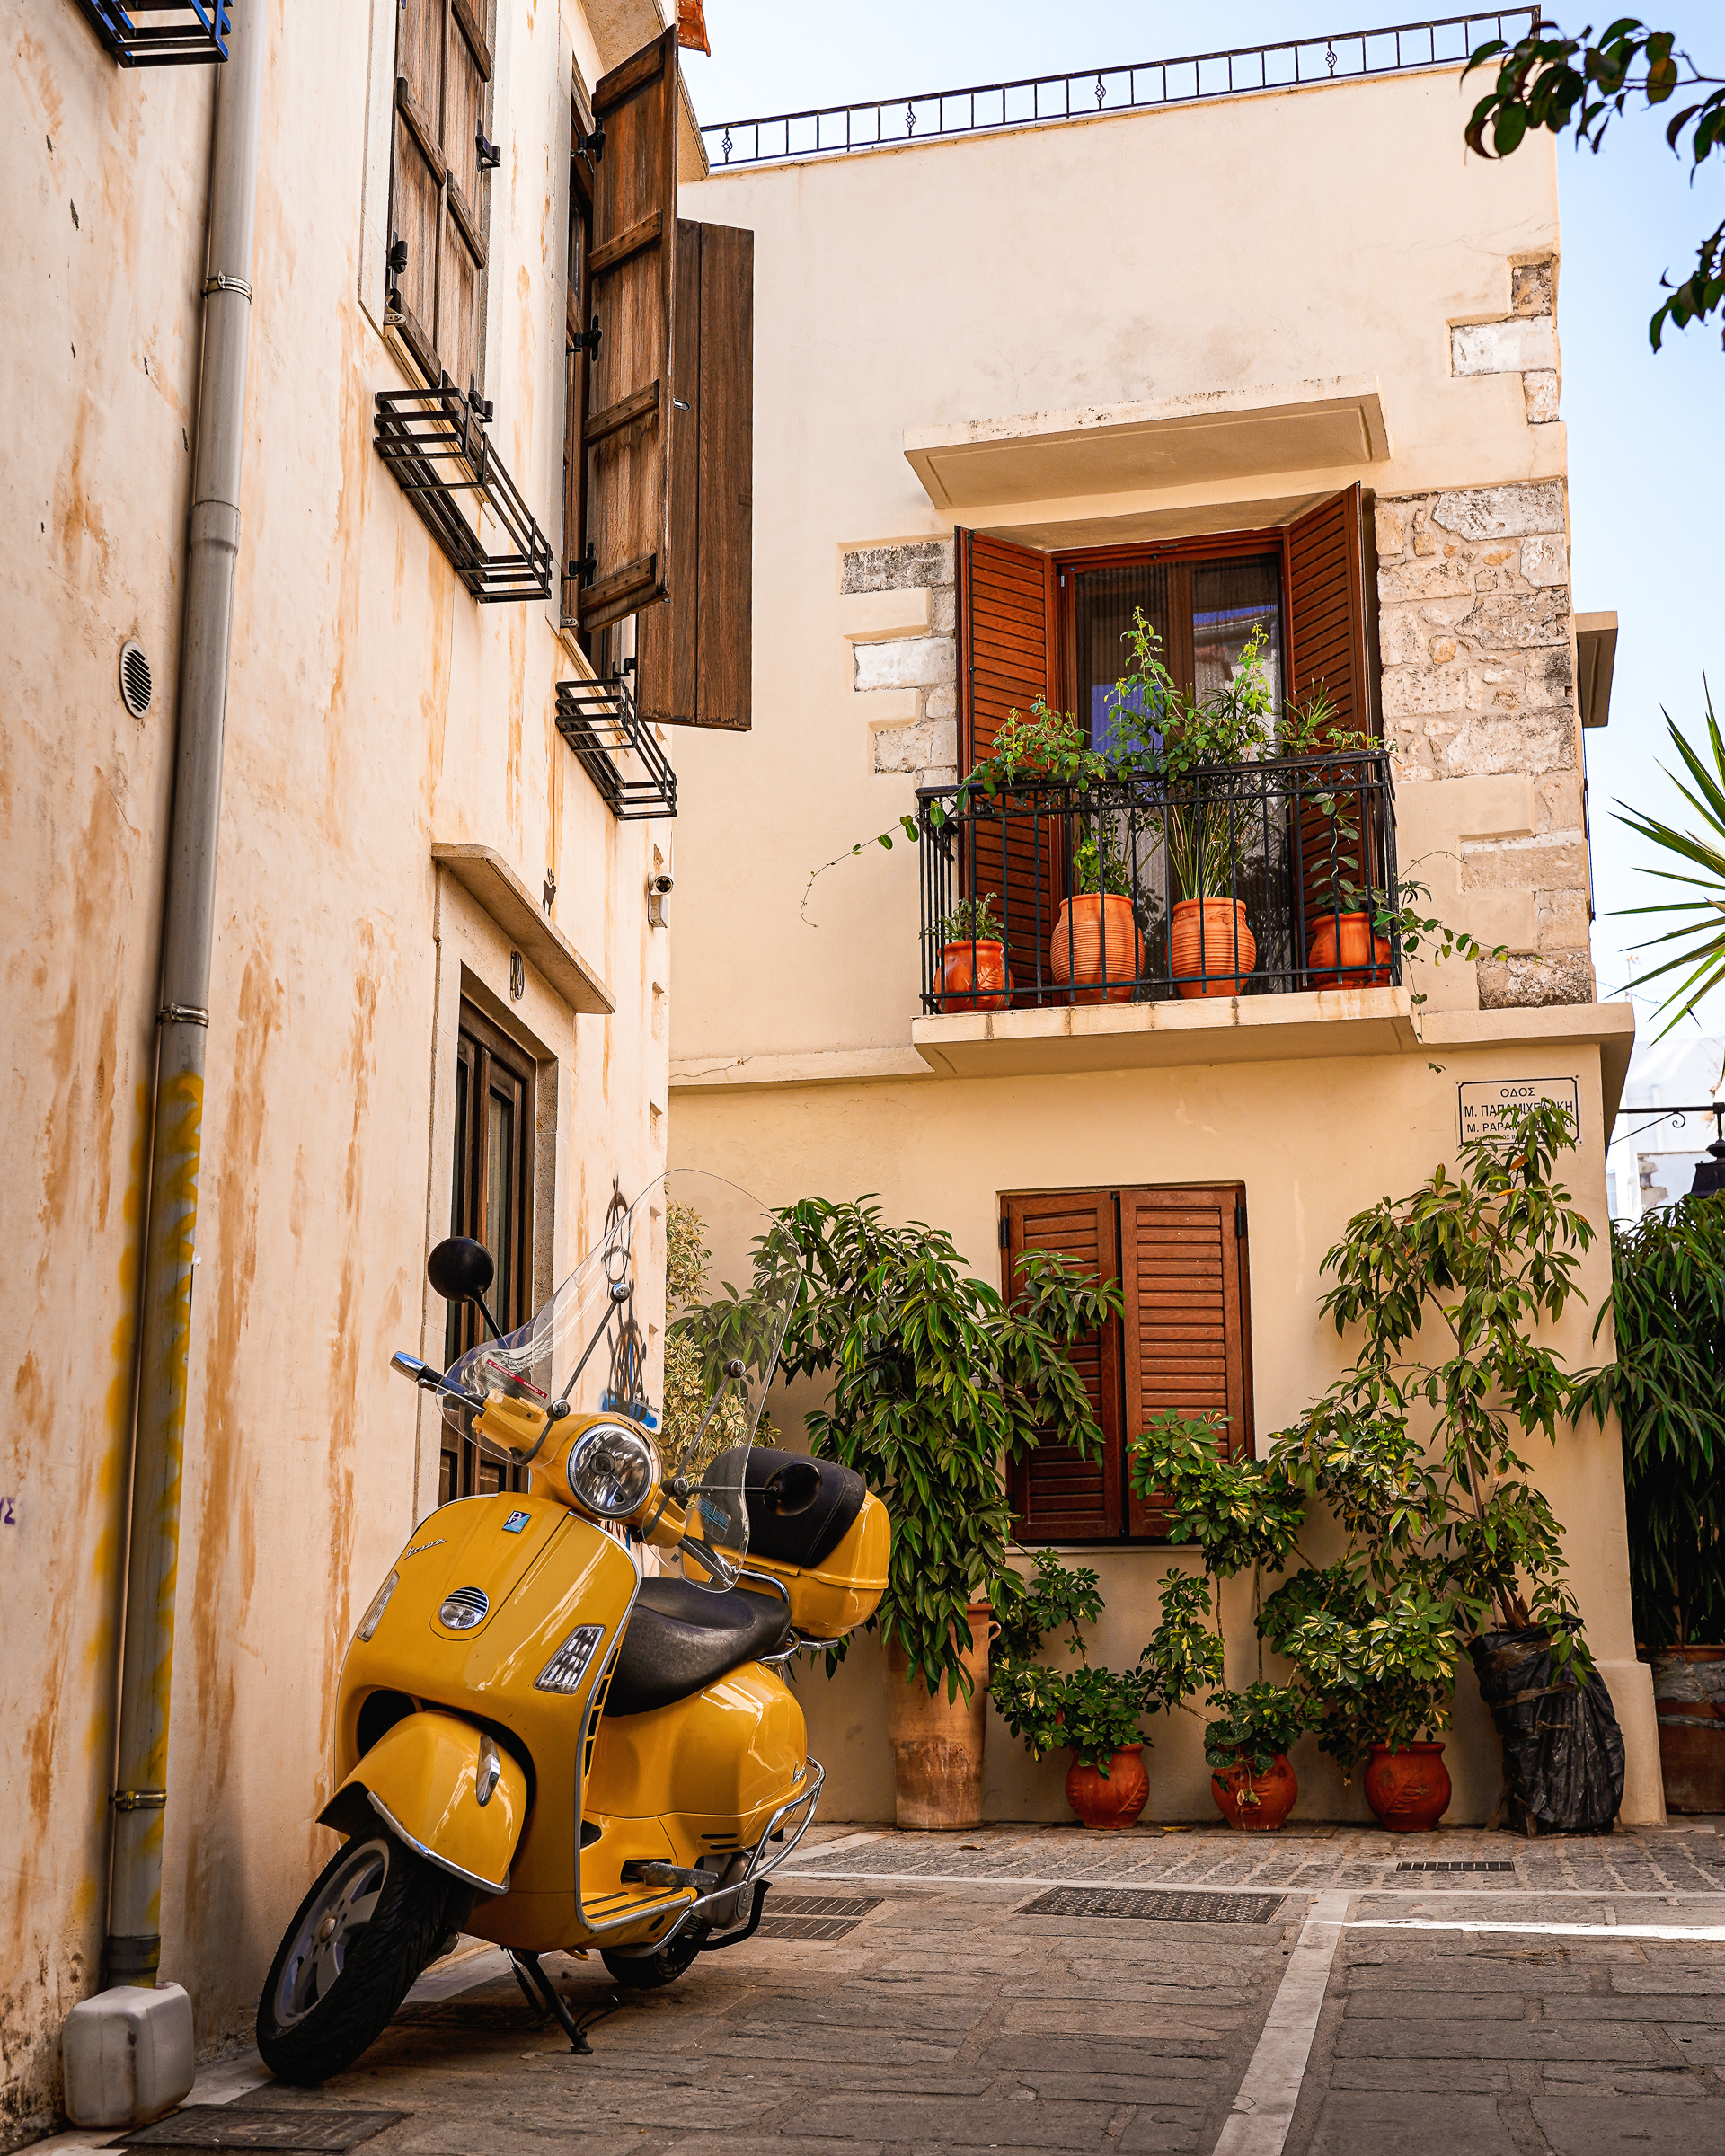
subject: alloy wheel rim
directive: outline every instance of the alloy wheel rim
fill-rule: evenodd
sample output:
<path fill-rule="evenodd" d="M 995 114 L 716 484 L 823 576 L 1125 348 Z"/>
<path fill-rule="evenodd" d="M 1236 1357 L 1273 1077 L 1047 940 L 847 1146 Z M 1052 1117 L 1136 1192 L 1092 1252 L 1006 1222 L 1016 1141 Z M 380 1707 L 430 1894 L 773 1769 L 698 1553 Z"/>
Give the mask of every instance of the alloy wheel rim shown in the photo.
<path fill-rule="evenodd" d="M 322 1893 L 302 1918 L 278 1982 L 273 2006 L 278 2026 L 286 2028 L 302 2020 L 324 1999 L 343 1971 L 349 1956 L 372 1918 L 387 1876 L 390 1852 L 386 1842 L 376 1837 L 351 1850 L 347 1859 L 328 1878 Z"/>

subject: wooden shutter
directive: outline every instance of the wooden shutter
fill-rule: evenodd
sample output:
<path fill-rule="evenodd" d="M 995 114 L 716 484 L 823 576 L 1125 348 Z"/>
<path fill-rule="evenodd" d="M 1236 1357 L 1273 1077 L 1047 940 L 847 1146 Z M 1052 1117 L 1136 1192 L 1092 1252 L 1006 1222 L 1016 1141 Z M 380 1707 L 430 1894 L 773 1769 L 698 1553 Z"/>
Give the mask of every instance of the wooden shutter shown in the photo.
<path fill-rule="evenodd" d="M 446 374 L 462 390 L 479 385 L 487 251 L 482 231 L 485 181 L 477 155 L 493 62 L 474 0 L 402 0 L 399 17 L 391 224 L 393 237 L 405 248 L 406 262 L 393 273 L 394 303 L 403 340 L 429 381 Z"/>
<path fill-rule="evenodd" d="M 1338 726 L 1347 731 L 1372 731 L 1374 702 L 1367 668 L 1362 488 L 1358 484 L 1325 501 L 1289 528 L 1287 542 L 1290 679 L 1294 702 L 1302 704 L 1321 684 L 1336 708 Z"/>
<path fill-rule="evenodd" d="M 959 741 L 961 771 L 968 773 L 990 751 L 1002 724 L 1013 711 L 1028 716 L 1035 698 L 1057 695 L 1058 653 L 1054 557 L 972 531 L 955 532 L 958 583 Z M 1028 814 L 994 813 L 983 797 L 978 820 L 967 826 L 966 856 L 959 864 L 959 887 L 967 895 L 994 894 L 999 901 L 1018 1003 L 1035 1002 L 1035 983 L 1048 979 L 1048 952 L 1061 894 L 1062 834 Z"/>
<path fill-rule="evenodd" d="M 583 432 L 587 455 L 586 527 L 595 568 L 578 601 L 579 626 L 590 632 L 666 597 L 668 582 L 677 99 L 677 32 L 673 29 L 598 80 L 593 102 L 595 117 L 606 139 L 595 172 L 593 243 L 588 263 L 592 311 L 601 336 L 591 367 L 588 414 Z"/>
<path fill-rule="evenodd" d="M 1040 1542 L 1118 1539 L 1122 1524 L 1122 1462 L 1120 1420 L 1119 1329 L 1111 1324 L 1072 1346 L 1070 1356 L 1081 1374 L 1106 1441 L 1101 1460 L 1086 1460 L 1071 1445 L 1046 1441 L 1010 1470 L 1010 1491 L 1018 1540 Z M 1116 1208 L 1112 1191 L 1034 1193 L 1001 1201 L 1008 1235 L 1003 1266 L 1004 1293 L 1014 1293 L 1019 1262 L 1029 1250 L 1057 1250 L 1094 1278 L 1106 1281 L 1119 1277 Z"/>
<path fill-rule="evenodd" d="M 1217 1413 L 1229 1418 L 1223 1444 L 1230 1454 L 1251 1454 L 1253 1444 L 1244 1186 L 1224 1185 L 1124 1189 L 1120 1195 L 1120 1235 L 1123 1294 L 1125 1440 L 1128 1446 L 1154 1416 L 1169 1408 L 1185 1415 Z M 1128 1520 L 1133 1535 L 1165 1535 L 1168 1517 L 1161 1507 L 1133 1495 Z"/>
<path fill-rule="evenodd" d="M 1360 484 L 1328 499 L 1292 526 L 1287 536 L 1289 672 L 1295 702 L 1303 703 L 1322 685 L 1335 706 L 1338 731 L 1377 734 L 1373 661 L 1375 595 L 1367 578 L 1367 508 Z M 1302 903 L 1302 957 L 1325 916 L 1341 909 L 1331 889 L 1330 845 L 1337 835 L 1335 819 L 1304 800 L 1293 822 L 1296 878 Z M 1382 849 L 1374 800 L 1360 789 L 1333 786 L 1325 774 L 1314 774 L 1305 782 L 1340 798 L 1341 812 L 1359 835 L 1338 850 L 1337 869 L 1358 887 L 1371 885 L 1382 877 Z M 1311 975 L 1308 986 L 1337 986 L 1338 972 Z"/>
<path fill-rule="evenodd" d="M 748 730 L 751 721 L 754 234 L 748 230 L 677 220 L 673 376 L 677 406 L 672 434 L 669 600 L 640 616 L 636 696 L 641 714 L 653 722 Z"/>
<path fill-rule="evenodd" d="M 585 547 L 585 487 L 587 463 L 583 437 L 588 408 L 589 362 L 582 340 L 588 320 L 587 266 L 590 249 L 591 195 L 590 166 L 579 148 L 571 156 L 566 298 L 564 470 L 564 543 L 562 552 L 562 618 L 566 624 L 579 621 L 579 558 Z M 578 137 L 592 136 L 593 122 L 578 75 L 573 84 L 571 130 Z"/>

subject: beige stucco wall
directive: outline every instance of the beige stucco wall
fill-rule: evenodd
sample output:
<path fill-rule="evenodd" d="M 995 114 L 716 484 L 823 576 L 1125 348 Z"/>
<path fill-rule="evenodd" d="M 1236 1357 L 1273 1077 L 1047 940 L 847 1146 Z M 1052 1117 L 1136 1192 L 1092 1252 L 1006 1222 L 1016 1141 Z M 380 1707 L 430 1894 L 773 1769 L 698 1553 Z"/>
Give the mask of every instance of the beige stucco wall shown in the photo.
<path fill-rule="evenodd" d="M 672 1157 L 750 1180 L 772 1201 L 878 1192 L 889 1217 L 937 1222 L 993 1280 L 1000 1190 L 1243 1179 L 1251 1210 L 1253 1359 L 1260 1448 L 1335 1375 L 1344 1350 L 1319 1321 L 1320 1260 L 1352 1211 L 1455 1159 L 1458 1081 L 1573 1075 L 1583 1099 L 1584 1141 L 1570 1176 L 1581 1206 L 1605 1228 L 1601 1077 L 1614 1105 L 1628 1044 L 1627 1014 L 1593 1007 L 1557 324 L 1559 238 L 1552 146 L 1490 166 L 1463 154 L 1464 92 L 1455 71 L 1243 99 L 714 178 L 684 191 L 684 211 L 756 232 L 757 443 L 755 730 L 734 756 L 698 740 L 685 754 L 678 870 L 724 879 L 729 905 L 685 922 L 675 950 Z M 1446 920 L 1515 953 L 1507 968 L 1413 968 L 1422 1016 L 1392 996 L 1243 999 L 1236 1011 L 1181 1005 L 920 1021 L 915 849 L 864 846 L 955 764 L 954 523 L 1047 549 L 1278 525 L 1357 481 L 1375 498 L 1382 717 L 1395 755 L 1399 837 Z M 1626 1817 L 1662 1816 L 1650 1689 L 1631 1638 L 1617 1436 L 1588 1427 L 1537 1450 L 1540 1478 L 1568 1527 L 1572 1577 L 1631 1745 Z M 837 1680 L 801 1679 L 836 1816 L 881 1819 L 892 1807 L 876 1644 L 863 1639 Z M 1129 1662 L 1153 1627 L 1164 1550 L 1092 1553 L 1109 1603 L 1099 1653 Z M 997 1726 L 991 1736 L 985 1807 L 994 1817 L 1064 1817 L 1063 1760 L 1035 1769 Z M 1483 1819 L 1497 1794 L 1497 1745 L 1464 1671 L 1451 1750 L 1457 1819 Z M 1153 1816 L 1208 1816 L 1199 1722 L 1180 1716 L 1154 1734 Z M 1363 1799 L 1308 1743 L 1297 1759 L 1306 1816 L 1366 1817 Z M 1363 414 L 1357 448 L 1321 465 L 1296 462 L 1314 400 Z M 1557 1345 L 1582 1365 L 1609 1275 L 1602 1243 L 1582 1271 L 1590 1307 L 1565 1323 Z M 1254 1674 L 1246 1582 L 1227 1594 L 1231 1678 Z M 1120 445 L 1112 473 L 1092 437 Z"/>
<path fill-rule="evenodd" d="M 553 685 L 579 668 L 550 607 L 481 607 L 460 587 L 372 447 L 373 393 L 404 379 L 361 297 L 373 9 L 270 5 L 242 522 L 225 768 L 164 1847 L 163 1974 L 188 1984 L 205 2042 L 242 2025 L 284 1922 L 332 1842 L 311 1824 L 327 1788 L 333 1686 L 353 1615 L 437 1489 L 436 1433 L 387 1369 L 394 1348 L 438 1353 L 443 1307 L 421 1284 L 427 1246 L 447 1228 L 456 1017 L 464 980 L 541 1059 L 541 1286 L 572 1266 L 623 1185 L 664 1165 L 667 935 L 646 919 L 659 826 L 615 822 L 553 730 Z M 132 1318 L 145 1181 L 213 76 L 208 69 L 121 73 L 76 9 L 4 0 L 13 329 L 0 348 L 0 1242 L 8 1253 L 7 1413 L 0 1434 L 8 1854 L 0 1868 L 0 2145 L 46 2129 L 57 2095 L 58 2023 L 95 1984 L 104 1917 L 116 1618 L 126 1515 Z M 499 11 L 488 387 L 496 441 L 541 526 L 559 541 L 568 80 L 571 55 L 588 81 L 652 31 L 645 0 L 606 9 L 605 54 L 576 6 Z M 576 1016 L 532 968 L 510 998 L 510 936 L 435 868 L 433 840 L 493 846 L 611 987 L 615 1017 Z M 136 636 L 155 670 L 155 697 L 134 722 L 117 679 L 122 640 Z"/>
<path fill-rule="evenodd" d="M 1570 681 L 1564 427 L 1556 417 L 1555 148 L 1543 138 L 1499 166 L 1464 155 L 1460 74 L 1443 70 L 715 176 L 682 190 L 683 214 L 755 229 L 756 272 L 755 724 L 746 742 L 688 742 L 678 867 L 723 880 L 729 904 L 678 937 L 676 1062 L 691 1072 L 774 1056 L 894 1049 L 917 986 L 916 877 L 904 843 L 824 875 L 800 917 L 809 872 L 910 810 L 918 778 L 950 775 L 956 705 L 951 561 L 933 552 L 959 523 L 1048 547 L 1282 523 L 1351 482 L 1414 507 L 1448 490 L 1511 487 L 1557 510 L 1535 517 L 1565 677 L 1547 698 L 1518 702 L 1540 730 L 1541 771 L 1562 773 L 1508 830 L 1542 837 L 1581 826 L 1579 735 Z M 936 429 L 1033 429 L 1048 418 L 1172 402 L 1263 404 L 1360 382 L 1376 385 L 1387 454 L 1316 468 L 1280 468 L 1276 428 L 1224 467 L 1148 489 L 1081 492 L 939 508 L 906 457 L 906 437 Z M 1506 686 L 1433 655 L 1434 629 L 1415 619 L 1423 646 L 1397 648 L 1419 737 L 1397 773 L 1417 847 L 1452 919 L 1467 920 L 1464 882 L 1486 925 L 1503 919 L 1537 943 L 1539 879 L 1552 850 L 1509 863 L 1527 904 L 1503 904 L 1495 854 L 1506 826 L 1482 815 L 1472 732 Z M 1471 537 L 1458 540 L 1464 585 L 1524 590 L 1517 555 L 1475 560 Z M 866 553 L 899 543 L 923 550 L 878 575 L 857 568 Z M 1441 1001 L 1477 1006 L 1473 978 L 1457 972 L 1433 986 Z M 1447 720 L 1448 762 L 1424 754 L 1428 716 Z M 1544 655 L 1520 647 L 1499 656 L 1517 681 Z"/>
<path fill-rule="evenodd" d="M 1586 1298 L 1547 1339 L 1573 1367 L 1589 1366 L 1609 1352 L 1610 1324 L 1596 1345 L 1591 1328 L 1610 1286 L 1605 1225 L 1601 1034 L 1619 1071 L 1627 1035 L 1607 1016 L 1586 1042 L 1552 1024 L 1561 1014 L 1495 1012 L 1429 1023 L 1426 1037 L 1380 1053 L 1218 1063 L 1194 1040 L 1179 1060 L 1155 1067 L 1116 1065 L 1083 1074 L 939 1077 L 759 1087 L 721 1082 L 678 1088 L 673 1099 L 673 1162 L 748 1180 L 768 1203 L 877 1193 L 889 1220 L 926 1219 L 950 1229 L 978 1277 L 998 1282 L 997 1224 L 1001 1190 L 1243 1180 L 1249 1209 L 1250 1315 L 1257 1453 L 1351 1362 L 1351 1349 L 1320 1316 L 1323 1259 L 1353 1213 L 1457 1159 L 1457 1084 L 1470 1080 L 1575 1079 L 1583 1136 L 1564 1176 L 1599 1234 L 1577 1276 Z M 1650 1678 L 1633 1656 L 1618 1433 L 1591 1423 L 1529 1445 L 1540 1482 L 1565 1525 L 1570 1577 L 1623 1726 L 1630 1761 L 1624 1818 L 1662 1819 Z M 828 1768 L 827 1815 L 862 1820 L 891 1818 L 892 1791 L 877 1640 L 862 1639 L 835 1681 L 806 1670 L 799 1679 L 815 1751 Z M 1194 1552 L 1140 1546 L 1084 1551 L 1108 1600 L 1092 1658 L 1128 1667 L 1154 1627 L 1161 1576 L 1195 1564 Z M 984 1811 L 996 1819 L 1064 1818 L 1065 1754 L 1035 1767 L 989 1711 Z M 1211 1816 L 1199 1719 L 1183 1712 L 1152 1721 L 1150 1817 L 1172 1821 Z M 1456 1787 L 1451 1822 L 1482 1821 L 1499 1793 L 1499 1748 L 1464 1666 L 1446 1758 Z M 1302 1817 L 1367 1819 L 1363 1798 L 1307 1738 L 1295 1752 Z M 1229 1681 L 1243 1685 L 1258 1674 L 1248 1577 L 1224 1590 Z M 818 1395 L 807 1383 L 788 1390 L 780 1426 L 789 1429 Z M 1320 1521 L 1302 1542 L 1315 1562 L 1329 1560 L 1333 1531 Z"/>

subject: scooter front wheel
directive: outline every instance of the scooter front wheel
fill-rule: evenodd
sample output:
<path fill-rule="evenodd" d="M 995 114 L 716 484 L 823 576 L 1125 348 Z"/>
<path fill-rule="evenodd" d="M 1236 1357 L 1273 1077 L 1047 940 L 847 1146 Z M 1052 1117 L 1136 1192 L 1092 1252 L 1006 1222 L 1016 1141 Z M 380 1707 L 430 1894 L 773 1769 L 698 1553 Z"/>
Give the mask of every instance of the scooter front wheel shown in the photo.
<path fill-rule="evenodd" d="M 601 1949 L 601 1958 L 614 1979 L 626 1989 L 657 1989 L 669 1984 L 685 1974 L 699 1954 L 712 1927 L 704 1925 L 688 1926 L 667 1945 L 656 1950 L 632 1953 L 618 1949 Z"/>
<path fill-rule="evenodd" d="M 318 2084 L 352 2063 L 381 2033 L 444 1936 L 454 1883 L 382 1828 L 376 1833 L 350 1840 L 335 1854 L 304 1900 L 283 1937 L 260 1999 L 256 2035 L 260 2054 L 277 2079 L 295 2084 Z"/>

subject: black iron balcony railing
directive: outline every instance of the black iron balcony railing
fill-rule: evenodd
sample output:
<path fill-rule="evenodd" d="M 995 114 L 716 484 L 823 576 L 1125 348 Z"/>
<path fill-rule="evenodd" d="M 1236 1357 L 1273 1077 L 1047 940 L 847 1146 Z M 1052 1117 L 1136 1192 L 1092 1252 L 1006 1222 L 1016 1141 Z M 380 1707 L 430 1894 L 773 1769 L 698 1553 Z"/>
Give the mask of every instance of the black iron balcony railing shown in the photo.
<path fill-rule="evenodd" d="M 556 684 L 556 725 L 617 820 L 628 820 L 677 816 L 677 776 L 650 723 L 639 715 L 629 680 L 618 672 L 606 681 L 571 680 Z"/>
<path fill-rule="evenodd" d="M 228 0 L 80 0 L 80 4 L 109 52 L 124 67 L 226 62 L 231 24 Z"/>
<path fill-rule="evenodd" d="M 995 795 L 955 785 L 919 790 L 923 1012 L 933 1015 L 1086 1003 L 1278 994 L 1399 985 L 1402 977 L 1392 773 L 1382 750 L 1221 766 L 1177 778 L 1128 777 L 1086 787 L 1025 782 Z"/>
<path fill-rule="evenodd" d="M 446 378 L 438 387 L 376 393 L 375 446 L 471 595 L 483 604 L 550 597 L 553 578 L 552 549 L 484 430 L 491 408 L 457 391 Z M 472 502 L 472 519 L 463 506 L 464 497 Z"/>
<path fill-rule="evenodd" d="M 1523 5 L 1381 28 L 1035 78 L 959 88 L 718 123 L 701 129 L 712 166 L 721 168 L 848 154 L 1003 129 L 1066 123 L 1118 112 L 1460 64 L 1489 40 L 1513 41 L 1534 31 L 1541 20 L 1538 5 Z"/>

